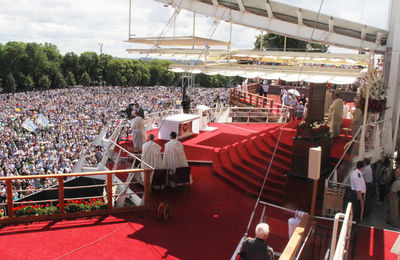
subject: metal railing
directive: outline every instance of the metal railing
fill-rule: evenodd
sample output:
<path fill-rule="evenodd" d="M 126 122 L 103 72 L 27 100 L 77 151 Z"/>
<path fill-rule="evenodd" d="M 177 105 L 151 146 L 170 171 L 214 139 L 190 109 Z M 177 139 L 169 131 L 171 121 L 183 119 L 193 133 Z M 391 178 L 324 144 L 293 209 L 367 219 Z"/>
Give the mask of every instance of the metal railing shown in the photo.
<path fill-rule="evenodd" d="M 346 259 L 349 251 L 349 244 L 351 235 L 353 215 L 352 204 L 349 202 L 345 214 L 341 213 L 337 213 L 335 216 L 335 219 L 333 231 L 331 243 L 330 260 L 337 260 Z M 337 234 L 339 219 L 344 219 L 337 244 L 336 243 Z"/>
<path fill-rule="evenodd" d="M 366 126 L 366 133 L 363 143 L 360 139 L 361 133 L 363 126 L 360 126 L 350 141 L 345 146 L 344 151 L 333 169 L 325 181 L 325 188 L 329 188 L 331 193 L 336 190 L 338 194 L 337 199 L 344 198 L 344 196 L 339 196 L 339 193 L 343 193 L 350 187 L 349 180 L 349 174 L 358 160 L 362 160 L 366 157 L 371 158 L 371 164 L 381 159 L 383 149 L 392 138 L 384 138 L 390 131 L 390 127 L 384 125 L 392 120 L 390 119 L 368 123 Z M 323 208 L 329 210 L 329 206 L 323 204 Z M 361 152 L 364 149 L 364 156 L 362 159 Z M 324 198 L 324 203 L 330 200 Z M 341 201 L 337 201 L 337 205 Z"/>
<path fill-rule="evenodd" d="M 80 212 L 79 215 L 101 215 L 124 211 L 129 211 L 147 208 L 150 197 L 150 181 L 152 169 L 134 169 L 79 173 L 37 175 L 23 176 L 1 177 L 0 180 L 6 182 L 6 199 L 5 203 L 0 203 L 0 206 L 5 212 L 4 216 L 0 218 L 0 223 L 16 223 L 20 222 L 53 219 L 58 219 L 77 216 L 76 213 L 65 212 L 69 201 L 78 200 L 103 199 L 105 205 L 103 209 L 89 212 Z M 27 191 L 23 189 L 14 189 L 13 182 L 19 182 L 25 180 L 34 180 L 47 179 L 54 178 L 58 181 L 58 188 L 51 187 L 47 189 L 35 189 L 43 191 L 52 191 L 57 190 L 58 194 L 57 198 L 41 199 L 26 201 L 13 201 L 13 195 L 16 190 Z M 113 182 L 113 177 L 117 174 L 127 175 L 132 173 L 137 174 L 143 174 L 144 181 L 143 184 L 143 190 L 131 191 L 131 193 L 139 196 L 142 201 L 139 205 L 135 205 L 132 207 L 118 207 L 116 198 L 120 197 L 123 190 L 116 187 L 122 185 L 128 186 L 135 183 L 135 181 L 131 181 L 116 183 Z M 51 206 L 56 206 L 58 212 L 50 215 L 16 216 L 15 212 L 25 205 L 45 208 L 45 203 Z M 65 178 L 78 177 L 92 177 L 98 175 L 105 175 L 105 180 L 104 184 L 100 184 L 76 186 L 65 186 Z M 65 196 L 65 191 L 79 189 L 90 189 L 92 188 L 102 188 L 100 194 L 91 196 Z M 15 205 L 21 205 L 20 207 L 14 208 Z M 125 196 L 130 194 L 124 193 Z M 119 189 L 121 192 L 117 193 Z"/>

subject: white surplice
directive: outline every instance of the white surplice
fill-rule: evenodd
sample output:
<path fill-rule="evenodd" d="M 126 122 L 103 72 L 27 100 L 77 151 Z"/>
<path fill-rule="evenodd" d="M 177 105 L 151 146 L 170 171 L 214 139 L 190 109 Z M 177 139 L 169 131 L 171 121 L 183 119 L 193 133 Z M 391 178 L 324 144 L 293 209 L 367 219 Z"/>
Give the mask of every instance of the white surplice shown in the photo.
<path fill-rule="evenodd" d="M 169 169 L 175 172 L 176 168 L 183 167 L 187 167 L 188 163 L 186 157 L 183 146 L 181 142 L 174 139 L 171 139 L 170 141 L 165 144 L 165 146 L 163 162 L 166 169 Z"/>
<path fill-rule="evenodd" d="M 142 151 L 141 160 L 153 167 L 155 169 L 163 169 L 163 164 L 161 156 L 161 146 L 156 143 L 157 142 L 151 141 L 149 141 L 142 145 Z M 145 168 L 149 168 L 144 165 L 140 166 L 144 169 Z"/>
<path fill-rule="evenodd" d="M 135 152 L 139 152 L 142 146 L 146 141 L 146 131 L 144 121 L 145 123 L 144 119 L 139 116 L 138 116 L 131 120 L 132 135 Z"/>

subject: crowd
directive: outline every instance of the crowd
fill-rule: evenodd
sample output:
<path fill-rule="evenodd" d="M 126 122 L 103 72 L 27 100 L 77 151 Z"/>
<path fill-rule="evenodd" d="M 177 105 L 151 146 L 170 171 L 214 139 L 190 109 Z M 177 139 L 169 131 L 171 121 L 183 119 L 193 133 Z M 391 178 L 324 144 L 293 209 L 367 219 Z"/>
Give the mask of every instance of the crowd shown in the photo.
<path fill-rule="evenodd" d="M 131 102 L 139 103 L 146 115 L 171 109 L 180 109 L 180 88 L 157 86 L 155 87 L 77 87 L 65 89 L 7 94 L 0 95 L 0 152 L 0 176 L 31 175 L 43 174 L 66 173 L 71 172 L 75 162 L 85 149 L 91 156 L 87 159 L 89 164 L 94 164 L 101 160 L 100 151 L 92 142 L 105 125 L 115 125 L 122 116 L 120 112 L 126 108 Z M 217 103 L 226 104 L 229 98 L 227 89 L 194 88 L 189 91 L 192 98 L 191 106 L 194 107 L 198 104 L 213 106 Z M 52 184 L 52 179 L 15 182 L 14 185 L 17 190 L 44 188 Z M 40 114 L 49 120 L 49 124 L 44 127 L 37 124 L 38 128 L 35 132 L 28 131 L 21 126 L 28 117 L 32 122 L 36 122 Z M 15 192 L 14 199 L 30 194 L 31 191 Z M 0 186 L 6 185 L 2 182 Z"/>

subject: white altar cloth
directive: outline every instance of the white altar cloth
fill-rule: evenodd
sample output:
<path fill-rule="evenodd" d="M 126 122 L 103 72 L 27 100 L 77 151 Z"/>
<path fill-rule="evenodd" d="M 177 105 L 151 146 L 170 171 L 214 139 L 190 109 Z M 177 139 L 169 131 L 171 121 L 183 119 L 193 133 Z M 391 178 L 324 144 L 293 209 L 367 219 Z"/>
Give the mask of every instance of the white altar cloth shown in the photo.
<path fill-rule="evenodd" d="M 200 125 L 200 115 L 182 114 L 177 114 L 175 115 L 169 116 L 160 122 L 160 126 L 158 134 L 158 138 L 165 140 L 170 140 L 169 134 L 173 131 L 177 132 L 178 139 L 182 139 L 191 135 L 199 133 Z"/>

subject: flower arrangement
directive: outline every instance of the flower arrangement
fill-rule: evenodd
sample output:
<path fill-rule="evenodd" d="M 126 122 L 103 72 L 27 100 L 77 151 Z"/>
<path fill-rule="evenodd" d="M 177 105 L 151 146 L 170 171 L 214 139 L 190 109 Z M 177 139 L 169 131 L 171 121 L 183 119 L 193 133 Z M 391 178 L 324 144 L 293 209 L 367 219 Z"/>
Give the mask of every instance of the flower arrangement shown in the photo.
<path fill-rule="evenodd" d="M 0 218 L 3 217 L 4 217 L 5 211 L 4 213 L 4 209 L 0 209 Z"/>
<path fill-rule="evenodd" d="M 48 204 L 30 204 L 26 205 L 22 204 L 20 206 L 14 207 L 14 215 L 17 216 L 42 215 L 49 215 L 59 213 L 60 209 L 60 204 L 55 204 L 57 205 L 46 203 Z M 97 199 L 94 198 L 90 200 L 69 200 L 65 201 L 64 206 L 65 212 L 70 213 L 81 211 L 91 211 L 96 210 L 107 209 L 107 203 L 103 203 L 105 202 L 101 198 Z"/>
<path fill-rule="evenodd" d="M 317 133 L 321 132 L 327 129 L 328 129 L 327 123 L 324 121 L 316 121 L 310 124 L 308 125 L 310 126 L 306 126 L 306 122 L 305 121 L 301 121 L 299 125 L 299 129 L 301 133 L 302 129 L 308 128 L 312 130 L 312 132 Z"/>
<path fill-rule="evenodd" d="M 372 75 L 371 74 L 370 94 L 368 102 L 368 112 L 378 113 L 384 111 L 386 108 L 386 97 L 387 93 L 385 87 L 384 89 L 383 79 L 380 71 L 374 71 Z M 357 107 L 364 111 L 367 88 L 366 85 L 365 85 L 361 87 L 361 96 L 357 104 Z"/>

